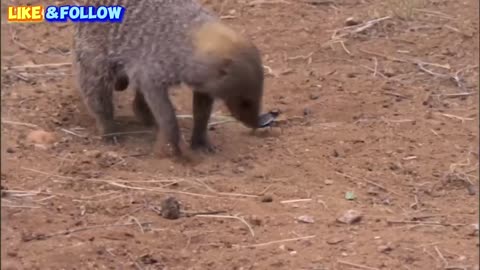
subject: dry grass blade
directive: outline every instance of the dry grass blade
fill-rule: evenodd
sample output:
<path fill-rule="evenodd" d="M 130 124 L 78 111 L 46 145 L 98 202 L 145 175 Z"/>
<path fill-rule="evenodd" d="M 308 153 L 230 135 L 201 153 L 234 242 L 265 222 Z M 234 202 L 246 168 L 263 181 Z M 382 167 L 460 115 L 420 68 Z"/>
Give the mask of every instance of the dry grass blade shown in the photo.
<path fill-rule="evenodd" d="M 249 230 L 252 237 L 255 237 L 255 234 L 252 227 L 251 226 L 244 218 L 236 216 L 222 215 L 205 215 L 199 214 L 201 215 L 195 215 L 195 217 L 214 218 L 233 219 L 239 220 L 240 221 L 247 226 L 248 230 Z"/>
<path fill-rule="evenodd" d="M 169 193 L 173 193 L 192 196 L 204 198 L 215 198 L 219 196 L 234 197 L 246 197 L 255 198 L 259 196 L 257 195 L 246 194 L 236 193 L 231 193 L 219 192 L 212 189 L 208 190 L 211 192 L 216 194 L 217 196 L 198 193 L 189 192 L 160 188 L 152 188 L 142 187 L 130 186 L 118 183 L 119 182 L 105 180 L 97 181 L 99 182 L 104 182 L 113 186 L 119 187 L 121 188 L 139 190 L 157 192 Z"/>
<path fill-rule="evenodd" d="M 412 221 L 408 220 L 404 221 L 400 220 L 387 220 L 387 223 L 390 224 L 403 224 L 422 225 L 440 226 L 453 227 L 458 227 L 467 226 L 470 224 L 453 224 L 447 223 L 437 222 L 431 221 L 433 222 L 423 221 Z"/>
<path fill-rule="evenodd" d="M 104 137 L 111 136 L 122 135 L 139 134 L 149 134 L 153 132 L 149 130 L 138 130 L 140 131 L 135 131 L 119 132 L 103 134 L 102 136 Z"/>
<path fill-rule="evenodd" d="M 206 198 L 218 198 L 219 196 L 232 197 L 237 197 L 256 198 L 260 196 L 258 195 L 235 193 L 219 192 L 210 187 L 208 188 L 209 192 L 213 193 L 217 196 L 198 193 L 187 192 L 181 191 L 162 188 L 151 188 L 145 187 L 131 186 L 120 184 L 125 182 L 132 183 L 140 183 L 146 181 L 127 181 L 119 180 L 119 181 L 100 179 L 85 179 L 85 181 L 92 182 L 99 182 L 106 183 L 112 186 L 127 189 L 147 191 L 154 192 L 171 193 L 180 194 L 199 197 Z M 75 178 L 71 177 L 64 176 L 51 174 L 37 170 L 23 167 L 21 169 L 50 176 L 51 177 L 56 177 L 61 179 L 70 180 L 75 180 Z M 145 182 L 148 183 L 162 182 L 162 180 L 154 180 Z M 164 180 L 170 182 L 179 182 L 179 180 Z M 185 180 L 181 181 L 190 182 Z"/>
<path fill-rule="evenodd" d="M 53 237 L 63 235 L 67 235 L 78 232 L 96 229 L 114 227 L 122 227 L 135 225 L 139 225 L 137 222 L 133 222 L 131 223 L 115 224 L 97 225 L 87 226 L 79 228 L 62 230 L 54 233 L 46 234 L 41 234 L 30 236 L 23 237 L 23 240 L 26 242 L 34 240 L 44 240 Z M 153 223 L 151 222 L 145 222 L 141 224 L 140 225 L 144 226 Z"/>
<path fill-rule="evenodd" d="M 379 53 L 370 51 L 365 49 L 359 49 L 359 51 L 360 51 L 367 54 L 383 58 L 384 59 L 396 62 L 405 63 L 409 62 L 406 60 L 394 57 Z"/>
<path fill-rule="evenodd" d="M 244 248 L 261 247 L 270 245 L 275 244 L 290 242 L 305 240 L 311 239 L 317 236 L 315 235 L 309 235 L 311 236 L 307 236 L 294 238 L 285 239 L 273 241 L 262 243 L 250 245 L 242 246 L 236 245 L 236 247 Z"/>
<path fill-rule="evenodd" d="M 253 5 L 270 4 L 287 4 L 291 3 L 289 1 L 281 0 L 253 0 L 248 3 L 248 5 Z"/>
<path fill-rule="evenodd" d="M 3 194 L 7 194 L 10 196 L 21 197 L 30 196 L 34 196 L 38 195 L 42 193 L 41 191 L 32 191 L 14 190 L 2 190 L 1 193 Z"/>
<path fill-rule="evenodd" d="M 125 185 L 111 181 L 103 181 L 106 183 L 110 185 L 126 189 L 138 190 L 155 192 L 170 193 L 180 194 L 187 195 L 204 198 L 215 198 L 216 196 L 197 193 L 179 191 L 160 188 L 154 188 L 138 187 Z"/>
<path fill-rule="evenodd" d="M 438 11 L 434 11 L 425 9 L 414 8 L 415 11 L 420 12 L 421 12 L 434 15 L 448 19 L 455 19 L 455 18 L 451 16 L 444 13 Z"/>
<path fill-rule="evenodd" d="M 2 124 L 7 124 L 21 126 L 33 128 L 38 128 L 40 127 L 34 124 L 20 122 L 12 121 L 3 119 L 1 120 Z"/>
<path fill-rule="evenodd" d="M 306 198 L 308 199 L 296 199 L 288 200 L 280 201 L 280 203 L 285 204 L 293 203 L 302 202 L 308 202 L 313 200 L 310 198 Z"/>
<path fill-rule="evenodd" d="M 478 94 L 475 92 L 464 92 L 460 93 L 444 94 L 440 94 L 440 97 L 447 98 L 454 98 L 465 97 L 474 95 Z"/>
<path fill-rule="evenodd" d="M 36 206 L 19 205 L 13 205 L 2 203 L 1 202 L 1 207 L 4 208 L 20 208 L 33 209 L 37 209 L 42 207 Z"/>
<path fill-rule="evenodd" d="M 354 180 L 358 180 L 363 181 L 367 183 L 375 186 L 387 192 L 394 194 L 398 196 L 402 196 L 402 195 L 394 191 L 392 191 L 377 183 L 373 181 L 367 179 L 355 177 L 350 175 L 338 172 L 336 172 L 337 174 Z"/>
<path fill-rule="evenodd" d="M 64 62 L 66 63 L 54 63 L 40 64 L 22 65 L 7 67 L 2 68 L 4 69 L 17 69 L 36 68 L 52 68 L 70 66 L 73 64 L 69 62 Z"/>
<path fill-rule="evenodd" d="M 349 26 L 342 28 L 334 30 L 333 31 L 334 33 L 331 40 L 335 40 L 343 38 L 349 36 L 353 34 L 360 33 L 385 20 L 391 19 L 391 17 L 390 16 L 386 16 L 384 17 L 383 17 L 364 22 L 364 23 L 357 25 L 353 26 Z"/>
<path fill-rule="evenodd" d="M 210 127 L 215 126 L 222 124 L 234 122 L 236 122 L 236 120 L 232 119 L 228 119 L 230 120 L 226 120 L 216 121 L 208 123 L 209 128 Z"/>
<path fill-rule="evenodd" d="M 377 268 L 371 267 L 363 265 L 353 263 L 341 260 L 337 260 L 338 263 L 341 264 L 360 269 L 371 270 L 380 270 Z"/>
<path fill-rule="evenodd" d="M 417 62 L 416 64 L 420 70 L 424 71 L 426 73 L 431 75 L 435 77 L 444 78 L 448 78 L 452 77 L 450 75 L 437 73 L 428 69 L 425 67 L 425 63 Z"/>
<path fill-rule="evenodd" d="M 221 119 L 217 121 L 209 122 L 208 125 L 209 127 L 216 126 L 222 124 L 234 122 L 236 122 L 236 120 L 234 118 L 226 116 L 212 116 L 211 119 Z M 193 115 L 177 115 L 177 118 L 180 119 L 193 119 Z"/>
<path fill-rule="evenodd" d="M 448 118 L 453 119 L 460 120 L 462 122 L 468 121 L 472 121 L 476 119 L 475 118 L 463 117 L 455 115 L 443 113 L 438 113 L 438 114 Z"/>

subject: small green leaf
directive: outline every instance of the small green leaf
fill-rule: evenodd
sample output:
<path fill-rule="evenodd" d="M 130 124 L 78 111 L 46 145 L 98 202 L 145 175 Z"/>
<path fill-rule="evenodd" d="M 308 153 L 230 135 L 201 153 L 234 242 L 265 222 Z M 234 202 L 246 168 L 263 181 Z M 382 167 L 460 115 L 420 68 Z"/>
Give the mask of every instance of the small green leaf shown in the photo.
<path fill-rule="evenodd" d="M 354 192 L 348 191 L 350 192 L 346 192 L 345 197 L 347 200 L 352 200 L 356 199 L 356 194 L 355 196 Z"/>

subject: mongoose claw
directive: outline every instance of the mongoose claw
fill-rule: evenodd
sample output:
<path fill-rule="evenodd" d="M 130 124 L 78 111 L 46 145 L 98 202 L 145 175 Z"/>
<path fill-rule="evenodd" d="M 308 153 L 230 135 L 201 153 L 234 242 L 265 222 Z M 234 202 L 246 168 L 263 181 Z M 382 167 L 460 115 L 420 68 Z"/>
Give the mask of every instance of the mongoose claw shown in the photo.
<path fill-rule="evenodd" d="M 118 135 L 113 135 L 105 134 L 102 136 L 102 140 L 107 143 L 110 144 L 114 144 L 114 145 L 119 143 L 120 140 Z"/>

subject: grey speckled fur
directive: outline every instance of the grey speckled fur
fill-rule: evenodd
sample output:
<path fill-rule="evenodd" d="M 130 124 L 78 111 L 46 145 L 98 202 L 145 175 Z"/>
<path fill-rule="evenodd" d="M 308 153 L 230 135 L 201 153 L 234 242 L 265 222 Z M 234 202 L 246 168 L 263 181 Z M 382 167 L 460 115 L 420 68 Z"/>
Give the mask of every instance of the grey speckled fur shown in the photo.
<path fill-rule="evenodd" d="M 192 36 L 192 31 L 207 23 L 218 22 L 218 18 L 193 0 L 87 0 L 81 4 L 92 5 L 123 5 L 126 9 L 123 23 L 80 23 L 75 26 L 74 44 L 75 56 L 74 65 L 77 75 L 78 87 L 89 110 L 96 119 L 98 127 L 103 136 L 115 132 L 113 103 L 112 98 L 113 90 L 124 90 L 130 85 L 136 92 L 133 104 L 134 111 L 138 118 L 147 124 L 155 124 L 176 153 L 180 155 L 179 140 L 179 131 L 174 108 L 168 96 L 168 89 L 183 82 L 193 88 L 193 105 L 194 125 L 191 142 L 191 148 L 212 151 L 213 149 L 207 137 L 207 125 L 215 97 L 223 100 L 234 117 L 250 128 L 256 128 L 261 108 L 264 76 L 260 53 L 251 42 L 241 42 L 229 47 L 234 49 L 222 54 L 222 44 L 217 44 L 221 50 L 211 50 L 209 54 L 197 55 L 196 45 Z"/>

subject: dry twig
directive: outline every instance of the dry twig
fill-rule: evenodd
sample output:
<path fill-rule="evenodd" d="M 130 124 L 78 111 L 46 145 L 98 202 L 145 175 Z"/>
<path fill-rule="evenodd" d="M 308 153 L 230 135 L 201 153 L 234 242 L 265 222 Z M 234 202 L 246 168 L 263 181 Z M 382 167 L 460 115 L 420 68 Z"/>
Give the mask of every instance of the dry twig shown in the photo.
<path fill-rule="evenodd" d="M 67 235 L 78 232 L 102 228 L 117 227 L 123 227 L 127 226 L 138 225 L 138 223 L 134 222 L 132 223 L 116 224 L 96 225 L 81 227 L 82 228 L 68 229 L 64 230 L 53 233 L 47 234 L 41 234 L 30 236 L 24 236 L 23 239 L 26 242 L 34 240 L 44 240 L 53 237 L 63 235 Z M 143 226 L 153 223 L 151 222 L 145 222 L 140 225 Z"/>
<path fill-rule="evenodd" d="M 363 181 L 367 183 L 375 186 L 387 192 L 394 194 L 398 196 L 402 196 L 402 195 L 394 191 L 392 191 L 379 184 L 375 182 L 364 178 L 360 178 L 345 174 L 344 173 L 336 172 L 337 174 L 345 177 L 348 178 L 355 180 Z"/>
<path fill-rule="evenodd" d="M 308 199 L 298 199 L 288 200 L 280 201 L 280 203 L 285 204 L 293 203 L 302 202 L 308 202 L 313 200 L 310 198 L 306 198 Z"/>

